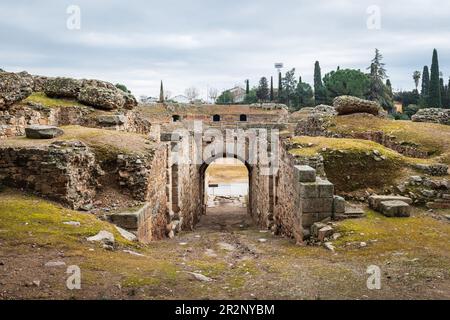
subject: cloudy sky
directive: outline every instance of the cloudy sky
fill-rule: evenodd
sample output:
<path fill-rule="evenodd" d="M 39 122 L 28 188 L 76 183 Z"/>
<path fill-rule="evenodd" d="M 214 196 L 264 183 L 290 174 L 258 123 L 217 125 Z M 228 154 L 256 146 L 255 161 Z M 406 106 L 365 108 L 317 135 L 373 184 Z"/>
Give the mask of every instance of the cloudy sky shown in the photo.
<path fill-rule="evenodd" d="M 414 85 L 411 75 L 414 70 L 421 70 L 425 64 L 431 65 L 432 48 L 438 48 L 441 69 L 446 79 L 450 76 L 450 1 L 446 0 L 291 0 L 287 1 L 251 0 L 166 0 L 162 1 L 144 0 L 42 0 L 38 1 L 16 0 L 0 2 L 0 68 L 10 71 L 26 70 L 34 74 L 83 78 L 96 78 L 127 85 L 136 96 L 143 95 L 158 96 L 160 79 L 173 95 L 183 93 L 187 87 L 196 86 L 205 97 L 208 86 L 221 90 L 241 83 L 248 77 L 253 85 L 262 76 L 276 75 L 274 62 L 283 62 L 286 69 L 295 68 L 305 81 L 311 82 L 314 62 L 319 59 L 323 74 L 338 67 L 365 69 L 369 64 L 375 48 L 379 48 L 384 56 L 387 70 L 395 89 L 412 89 Z M 80 8 L 80 29 L 74 24 L 73 4 Z M 380 28 L 377 27 L 377 7 L 380 11 Z"/>

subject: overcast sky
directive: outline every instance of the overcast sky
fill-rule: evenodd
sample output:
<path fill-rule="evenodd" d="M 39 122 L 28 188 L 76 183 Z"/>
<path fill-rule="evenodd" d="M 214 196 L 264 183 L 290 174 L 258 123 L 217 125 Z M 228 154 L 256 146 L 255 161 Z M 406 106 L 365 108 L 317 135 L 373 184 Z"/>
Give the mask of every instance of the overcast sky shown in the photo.
<path fill-rule="evenodd" d="M 292 68 L 308 82 L 312 82 L 314 62 L 319 59 L 323 74 L 338 67 L 364 69 L 370 64 L 375 47 L 382 52 L 388 73 L 395 89 L 413 89 L 413 70 L 421 70 L 425 64 L 431 65 L 432 48 L 438 48 L 441 70 L 447 80 L 450 75 L 450 1 L 446 0 L 332 0 L 302 0 L 282 1 L 254 0 L 177 0 L 152 1 L 146 0 L 89 0 L 43 0 L 37 1 L 15 0 L 0 2 L 0 68 L 10 71 L 26 70 L 34 74 L 83 78 L 96 78 L 127 85 L 136 96 L 143 95 L 158 96 L 160 79 L 172 94 L 183 94 L 187 87 L 196 86 L 204 97 L 208 86 L 220 89 L 229 88 L 249 78 L 253 86 L 261 76 L 275 76 L 274 62 L 283 62 L 286 70 Z M 68 29 L 67 20 L 74 16 L 66 12 L 70 5 L 78 5 L 81 11 L 80 29 Z M 381 13 L 381 28 L 368 28 L 366 21 L 373 22 L 372 5 L 378 6 Z"/>

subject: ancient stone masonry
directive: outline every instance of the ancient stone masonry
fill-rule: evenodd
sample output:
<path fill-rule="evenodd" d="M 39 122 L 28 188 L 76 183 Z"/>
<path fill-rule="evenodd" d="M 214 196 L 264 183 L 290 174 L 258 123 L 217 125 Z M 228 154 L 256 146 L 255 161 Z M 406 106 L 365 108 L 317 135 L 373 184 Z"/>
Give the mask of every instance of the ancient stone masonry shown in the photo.
<path fill-rule="evenodd" d="M 167 169 L 168 151 L 166 146 L 162 144 L 157 146 L 146 155 L 119 155 L 117 161 L 119 179 L 119 183 L 123 191 L 136 199 L 145 203 L 138 211 L 115 214 L 110 216 L 111 221 L 123 228 L 136 233 L 140 241 L 147 242 L 164 238 L 169 232 L 167 229 L 171 221 L 166 190 L 167 184 Z"/>
<path fill-rule="evenodd" d="M 407 197 L 411 198 L 415 205 L 425 205 L 429 208 L 436 209 L 446 209 L 450 208 L 450 181 L 446 179 L 432 179 L 422 176 L 411 176 L 408 180 L 401 183 L 395 188 L 395 192 Z"/>
<path fill-rule="evenodd" d="M 137 112 L 133 110 L 127 110 L 117 111 L 113 113 L 99 113 L 90 107 L 70 106 L 55 108 L 50 108 L 37 104 L 29 103 L 25 105 L 15 105 L 4 111 L 0 111 L 0 139 L 12 136 L 20 136 L 24 135 L 26 126 L 31 125 L 53 125 L 57 126 L 78 125 L 89 127 L 145 134 L 150 133 L 152 125 Z"/>
<path fill-rule="evenodd" d="M 450 125 L 450 109 L 428 108 L 423 108 L 425 109 L 420 109 L 416 114 L 411 117 L 412 121 L 417 122 L 428 122 L 441 124 Z"/>
<path fill-rule="evenodd" d="M 97 186 L 96 179 L 102 173 L 100 169 L 96 164 L 94 155 L 88 147 L 82 143 L 77 141 L 69 142 L 59 142 L 57 141 L 47 147 L 21 148 L 0 148 L 0 183 L 14 187 L 18 187 L 30 190 L 47 197 L 64 203 L 75 209 L 78 209 L 91 202 L 95 195 Z"/>

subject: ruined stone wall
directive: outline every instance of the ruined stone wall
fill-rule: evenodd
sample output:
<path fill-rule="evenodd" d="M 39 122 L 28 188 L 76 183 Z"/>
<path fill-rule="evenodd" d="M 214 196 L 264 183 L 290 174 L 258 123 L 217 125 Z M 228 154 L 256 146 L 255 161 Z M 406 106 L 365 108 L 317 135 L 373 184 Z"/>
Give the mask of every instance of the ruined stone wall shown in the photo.
<path fill-rule="evenodd" d="M 295 161 L 281 146 L 280 151 L 281 155 L 279 169 L 275 178 L 275 186 L 276 190 L 274 208 L 274 224 L 273 231 L 277 234 L 292 238 L 301 243 L 303 239 L 302 226 L 302 219 L 300 207 L 300 197 L 298 187 L 298 181 L 296 181 L 295 168 L 294 169 Z"/>
<path fill-rule="evenodd" d="M 0 182 L 11 187 L 22 188 L 33 191 L 39 194 L 63 203 L 68 205 L 74 209 L 78 209 L 84 205 L 89 204 L 95 196 L 97 183 L 95 178 L 101 173 L 95 162 L 95 156 L 86 145 L 80 142 L 61 142 L 55 143 L 47 147 L 37 148 L 0 148 Z"/>
<path fill-rule="evenodd" d="M 117 161 L 119 183 L 123 192 L 140 201 L 145 202 L 144 208 L 132 214 L 136 216 L 136 222 L 133 228 L 126 225 L 120 225 L 136 232 L 139 240 L 145 243 L 166 237 L 168 233 L 168 226 L 170 222 L 170 218 L 168 206 L 168 199 L 166 191 L 168 176 L 167 178 L 167 171 L 168 152 L 166 144 L 160 144 L 147 154 L 143 155 L 131 154 L 133 155 L 119 155 Z M 119 225 L 121 220 L 117 218 Z"/>
<path fill-rule="evenodd" d="M 144 134 L 151 132 L 151 125 L 149 121 L 145 119 L 137 112 L 133 110 L 126 110 L 111 112 L 97 111 L 93 108 L 76 106 L 70 107 L 60 107 L 50 108 L 35 104 L 27 105 L 16 105 L 5 111 L 0 111 L 0 138 L 4 138 L 14 136 L 23 136 L 25 133 L 25 127 L 31 125 L 53 125 L 57 126 L 78 125 L 88 127 L 122 131 Z"/>

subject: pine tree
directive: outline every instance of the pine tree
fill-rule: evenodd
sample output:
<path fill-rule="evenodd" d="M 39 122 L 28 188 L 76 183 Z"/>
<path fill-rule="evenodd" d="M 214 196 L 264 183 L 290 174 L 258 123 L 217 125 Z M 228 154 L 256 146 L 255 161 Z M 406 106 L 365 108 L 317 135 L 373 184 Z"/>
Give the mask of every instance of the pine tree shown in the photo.
<path fill-rule="evenodd" d="M 315 101 L 316 105 L 318 105 L 326 102 L 326 94 L 325 89 L 322 82 L 321 71 L 320 65 L 318 61 L 315 62 L 314 75 L 314 91 Z"/>
<path fill-rule="evenodd" d="M 428 66 L 424 66 L 422 76 L 422 80 L 421 97 L 426 100 L 428 99 L 430 82 L 430 79 Z"/>
<path fill-rule="evenodd" d="M 370 67 L 367 68 L 370 70 L 369 78 L 370 76 L 370 85 L 369 92 L 367 96 L 369 100 L 376 101 L 384 108 L 388 110 L 392 110 L 393 104 L 392 96 L 389 92 L 389 90 L 386 86 L 383 81 L 387 76 L 386 71 L 384 67 L 386 65 L 382 61 L 383 57 L 377 48 L 375 51 L 375 56 L 371 63 Z"/>
<path fill-rule="evenodd" d="M 163 82 L 161 79 L 160 92 L 159 102 L 163 103 L 164 101 L 164 91 L 163 86 Z"/>
<path fill-rule="evenodd" d="M 441 108 L 442 107 L 442 103 L 440 87 L 440 82 L 439 78 L 440 76 L 439 71 L 439 67 L 437 50 L 435 48 L 433 51 L 432 63 L 430 77 L 428 104 L 429 107 L 437 108 Z"/>
<path fill-rule="evenodd" d="M 267 79 L 266 77 L 262 77 L 259 82 L 259 85 L 256 92 L 256 95 L 259 101 L 267 101 L 269 97 L 269 91 Z"/>
<path fill-rule="evenodd" d="M 270 87 L 270 101 L 273 101 L 274 99 L 274 95 L 273 80 L 273 76 L 271 76 Z"/>

